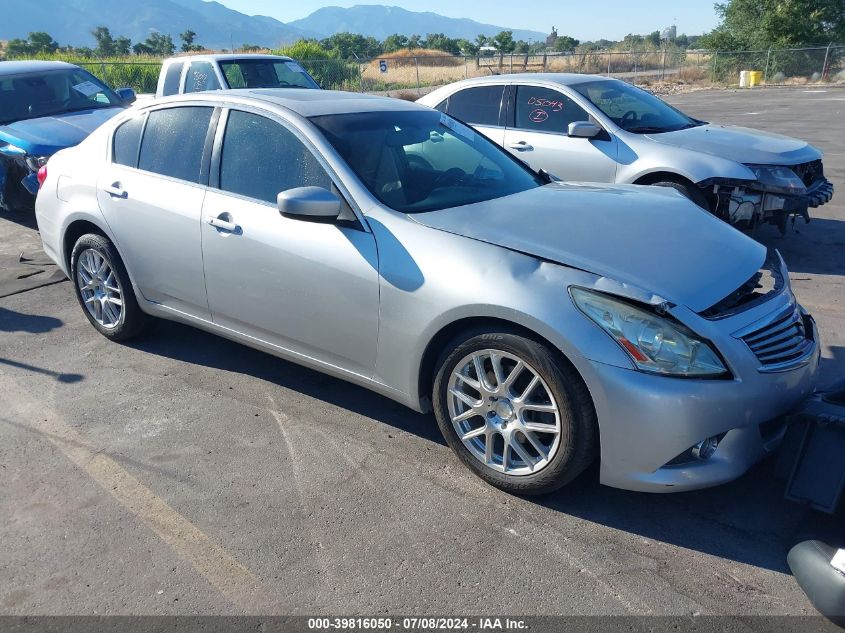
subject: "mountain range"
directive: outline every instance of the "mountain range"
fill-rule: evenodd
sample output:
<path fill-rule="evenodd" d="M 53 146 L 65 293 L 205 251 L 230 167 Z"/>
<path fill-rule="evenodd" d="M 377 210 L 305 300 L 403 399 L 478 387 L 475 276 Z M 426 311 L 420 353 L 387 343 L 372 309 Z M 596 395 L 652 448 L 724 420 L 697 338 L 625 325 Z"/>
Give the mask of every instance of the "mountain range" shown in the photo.
<path fill-rule="evenodd" d="M 392 33 L 425 35 L 429 33 L 443 33 L 449 37 L 473 39 L 479 34 L 493 35 L 503 30 L 513 30 L 515 39 L 537 39 L 546 37 L 542 33 L 484 24 L 468 19 L 451 18 L 428 12 L 412 12 L 400 8 L 380 5 L 357 5 L 350 8 L 330 7 L 321 8 L 305 18 L 286 24 L 268 16 L 250 16 L 228 8 L 216 1 L 196 0 L 141 0 L 134 3 L 116 0 L 3 0 L 0 24 L 0 40 L 26 38 L 29 32 L 45 31 L 62 45 L 94 46 L 91 30 L 100 25 L 108 26 L 114 36 L 127 36 L 134 42 L 143 41 L 153 32 L 168 34 L 178 43 L 178 34 L 188 29 L 197 33 L 196 42 L 211 49 L 237 48 L 246 43 L 271 48 L 305 38 L 323 38 L 339 32 L 351 32 L 383 39 Z"/>
<path fill-rule="evenodd" d="M 306 18 L 290 22 L 289 26 L 305 31 L 317 33 L 323 38 L 338 32 L 349 32 L 374 37 L 381 40 L 394 33 L 407 35 L 418 34 L 424 36 L 430 33 L 443 33 L 449 37 L 473 40 L 480 34 L 490 36 L 495 35 L 504 30 L 512 30 L 514 39 L 531 40 L 545 39 L 547 34 L 535 31 L 514 29 L 485 24 L 469 19 L 450 18 L 431 12 L 414 12 L 395 6 L 373 5 L 357 5 L 350 8 L 326 7 L 317 10 Z"/>

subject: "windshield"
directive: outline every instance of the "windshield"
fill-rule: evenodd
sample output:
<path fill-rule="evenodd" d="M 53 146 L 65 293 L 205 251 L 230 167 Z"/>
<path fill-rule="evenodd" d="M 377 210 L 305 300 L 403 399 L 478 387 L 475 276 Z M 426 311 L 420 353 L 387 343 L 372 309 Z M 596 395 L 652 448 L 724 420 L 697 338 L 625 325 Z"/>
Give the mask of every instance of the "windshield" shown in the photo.
<path fill-rule="evenodd" d="M 292 61 L 265 59 L 251 59 L 247 60 L 233 60 L 221 61 L 220 66 L 231 89 L 244 88 L 301 88 L 318 89 L 319 86 L 298 63 Z"/>
<path fill-rule="evenodd" d="M 458 121 L 436 111 L 385 111 L 364 113 L 319 116 L 310 118 L 374 196 L 387 206 L 405 213 L 418 213 L 472 204 L 506 196 L 540 186 L 544 183 L 537 175 L 486 138 Z"/>
<path fill-rule="evenodd" d="M 0 124 L 7 124 L 16 121 L 54 115 L 73 111 L 112 107 L 122 105 L 121 99 L 110 89 L 88 72 L 77 68 L 66 69 L 0 77 Z"/>
<path fill-rule="evenodd" d="M 618 80 L 599 80 L 575 84 L 570 87 L 586 98 L 613 121 L 618 126 L 627 131 L 637 133 L 659 133 L 679 130 L 704 124 L 703 122 L 690 118 L 653 95 L 639 88 Z"/>

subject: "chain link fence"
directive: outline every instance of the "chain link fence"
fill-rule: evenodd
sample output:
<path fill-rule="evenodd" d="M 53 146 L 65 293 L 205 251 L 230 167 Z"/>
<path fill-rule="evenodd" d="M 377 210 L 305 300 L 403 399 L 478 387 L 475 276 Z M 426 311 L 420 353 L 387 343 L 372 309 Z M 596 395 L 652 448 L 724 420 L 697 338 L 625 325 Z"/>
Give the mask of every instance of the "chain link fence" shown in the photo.
<path fill-rule="evenodd" d="M 557 72 L 597 74 L 620 78 L 635 84 L 672 83 L 703 85 L 737 85 L 742 70 L 760 71 L 766 85 L 812 84 L 826 82 L 845 84 L 845 45 L 831 45 L 826 47 L 718 52 L 678 50 L 640 51 L 595 51 L 531 55 L 519 54 L 501 54 L 485 56 L 424 55 L 408 56 L 387 55 L 370 59 L 348 60 L 328 59 L 299 61 L 323 88 L 410 97 L 422 95 L 437 87 L 466 78 L 513 73 Z M 113 87 L 130 86 L 140 93 L 154 93 L 161 64 L 154 61 L 86 61 L 76 62 Z"/>

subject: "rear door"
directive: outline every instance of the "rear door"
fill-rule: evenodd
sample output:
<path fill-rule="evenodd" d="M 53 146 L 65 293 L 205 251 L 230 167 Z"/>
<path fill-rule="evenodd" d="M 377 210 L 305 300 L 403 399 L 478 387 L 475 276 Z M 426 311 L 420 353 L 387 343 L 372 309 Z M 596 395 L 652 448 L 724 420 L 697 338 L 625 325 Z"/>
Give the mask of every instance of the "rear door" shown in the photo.
<path fill-rule="evenodd" d="M 200 218 L 206 190 L 211 143 L 211 126 L 215 113 L 212 106 L 193 105 L 155 109 L 131 119 L 117 128 L 113 137 L 111 162 L 98 179 L 97 195 L 100 206 L 117 242 L 117 247 L 144 298 L 194 316 L 206 319 L 210 317 L 204 283 L 200 231 Z"/>
<path fill-rule="evenodd" d="M 590 121 L 599 124 L 574 99 L 558 90 L 538 85 L 520 84 L 513 87 L 514 97 L 504 141 L 505 148 L 536 170 L 543 169 L 564 180 L 573 181 L 614 182 L 617 168 L 617 140 L 605 131 L 594 139 L 568 137 L 568 127 L 571 122 Z"/>
<path fill-rule="evenodd" d="M 281 216 L 276 201 L 278 192 L 307 185 L 338 190 L 327 168 L 299 130 L 262 111 L 232 109 L 221 118 L 211 171 L 211 187 L 203 205 L 202 240 L 208 300 L 215 323 L 293 352 L 369 376 L 374 370 L 377 349 L 379 300 L 378 256 L 373 235 L 361 223 L 327 222 Z"/>
<path fill-rule="evenodd" d="M 505 92 L 505 84 L 468 87 L 453 94 L 435 108 L 470 125 L 493 141 L 501 146 L 504 141 L 505 130 L 504 126 Z"/>

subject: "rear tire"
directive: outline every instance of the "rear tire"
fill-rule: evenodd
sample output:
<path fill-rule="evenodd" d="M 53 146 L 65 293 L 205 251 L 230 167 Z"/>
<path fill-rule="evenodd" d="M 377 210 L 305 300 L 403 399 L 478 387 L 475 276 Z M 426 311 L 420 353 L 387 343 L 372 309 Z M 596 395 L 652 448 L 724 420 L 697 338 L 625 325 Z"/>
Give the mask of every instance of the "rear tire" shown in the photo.
<path fill-rule="evenodd" d="M 693 202 L 707 211 L 712 212 L 711 206 L 703 192 L 693 185 L 688 184 L 675 181 L 667 181 L 654 182 L 652 186 L 658 186 L 672 188 L 680 192 Z"/>
<path fill-rule="evenodd" d="M 70 264 L 71 277 L 79 303 L 88 319 L 97 331 L 110 340 L 123 341 L 139 335 L 147 325 L 148 318 L 140 309 L 130 280 L 120 256 L 111 241 L 102 235 L 90 233 L 79 238 L 73 248 Z"/>
<path fill-rule="evenodd" d="M 544 344 L 508 330 L 474 330 L 463 334 L 448 345 L 437 366 L 432 398 L 436 418 L 441 431 L 448 444 L 466 466 L 487 482 L 511 494 L 532 495 L 549 493 L 569 483 L 585 470 L 596 457 L 598 433 L 595 411 L 586 386 L 574 367 Z"/>

